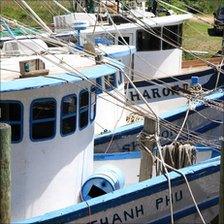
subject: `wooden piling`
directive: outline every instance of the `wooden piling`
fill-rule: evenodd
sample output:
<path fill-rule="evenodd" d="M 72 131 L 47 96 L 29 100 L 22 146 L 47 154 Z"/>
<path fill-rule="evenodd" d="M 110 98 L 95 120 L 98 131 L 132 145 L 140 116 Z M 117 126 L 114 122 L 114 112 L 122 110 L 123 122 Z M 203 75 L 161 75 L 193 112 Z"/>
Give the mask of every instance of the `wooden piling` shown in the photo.
<path fill-rule="evenodd" d="M 141 154 L 140 173 L 139 178 L 139 182 L 142 181 L 146 180 L 152 177 L 153 159 L 153 157 L 143 148 L 142 148 L 140 144 Z M 152 135 L 155 134 L 156 122 L 152 119 L 145 117 L 143 131 L 145 133 L 148 135 Z M 148 139 L 145 141 L 145 145 L 151 152 L 155 143 Z"/>
<path fill-rule="evenodd" d="M 221 152 L 220 169 L 220 181 L 219 198 L 219 224 L 223 224 L 224 222 L 224 137 L 223 137 L 219 140 L 221 140 Z"/>
<path fill-rule="evenodd" d="M 0 123 L 0 223 L 10 223 L 11 217 L 11 171 L 10 162 L 11 154 L 10 156 L 11 150 L 11 129 L 10 125 L 6 124 Z"/>

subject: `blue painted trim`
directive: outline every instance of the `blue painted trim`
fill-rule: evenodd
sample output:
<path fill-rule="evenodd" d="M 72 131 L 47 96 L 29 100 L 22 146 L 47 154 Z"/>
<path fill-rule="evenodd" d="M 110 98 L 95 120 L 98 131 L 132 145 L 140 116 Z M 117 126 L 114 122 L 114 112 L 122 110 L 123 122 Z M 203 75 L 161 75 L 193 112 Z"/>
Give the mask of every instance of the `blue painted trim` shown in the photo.
<path fill-rule="evenodd" d="M 99 197 L 89 200 L 88 201 L 88 205 L 84 202 L 56 211 L 51 212 L 41 216 L 26 220 L 22 220 L 21 222 L 16 222 L 21 224 L 32 223 L 64 223 L 78 219 L 89 215 L 89 211 L 91 210 L 91 215 L 101 211 L 127 203 L 162 191 L 168 188 L 167 178 L 164 176 L 159 176 L 127 187 Z M 208 160 L 202 163 L 181 169 L 179 170 L 186 175 L 189 182 L 219 172 L 220 168 L 220 157 L 216 157 L 216 158 Z M 171 172 L 169 176 L 170 176 L 172 187 L 177 186 L 185 183 L 184 178 L 175 172 Z"/>
<path fill-rule="evenodd" d="M 29 125 L 30 125 L 29 129 L 30 137 L 31 141 L 36 142 L 44 141 L 53 139 L 55 137 L 56 133 L 57 116 L 57 101 L 53 98 L 37 98 L 32 101 L 30 107 L 30 118 Z M 39 119 L 34 122 L 33 121 L 33 117 L 32 113 L 33 109 L 33 104 L 35 103 L 48 102 L 46 101 L 50 102 L 54 102 L 55 103 L 54 118 L 44 119 Z M 53 134 L 51 137 L 44 138 L 38 139 L 33 139 L 32 134 L 32 130 L 33 124 L 49 122 L 47 121 L 54 121 Z M 40 121 L 38 122 L 36 122 L 36 121 Z"/>
<path fill-rule="evenodd" d="M 120 139 L 124 136 L 133 135 L 139 133 L 143 128 L 143 121 L 139 121 L 141 122 L 137 122 L 120 127 L 114 130 L 113 133 L 109 132 L 104 133 L 97 136 L 95 136 L 95 140 L 94 142 L 95 146 L 98 145 L 103 144 L 111 140 L 112 136 L 114 140 Z M 184 116 L 188 108 L 185 106 L 176 109 L 163 114 L 161 118 L 171 122 L 172 121 L 176 120 Z M 206 99 L 213 100 L 224 100 L 224 92 L 220 90 L 210 95 L 205 97 Z M 198 103 L 195 109 L 195 110 L 199 111 L 204 109 L 207 107 L 202 103 Z M 193 114 L 197 112 L 191 111 L 190 114 Z M 201 130 L 204 131 L 206 130 Z"/>
<path fill-rule="evenodd" d="M 1 82 L 1 87 L 0 91 L 3 92 L 9 92 L 22 90 L 29 89 L 33 89 L 45 87 L 58 86 L 69 83 L 74 83 L 85 80 L 83 78 L 79 78 L 79 74 L 73 73 L 62 73 L 60 74 L 41 76 L 36 77 L 21 79 L 17 79 L 5 82 Z M 81 72 L 85 78 L 89 79 L 96 79 L 96 78 L 116 73 L 117 69 L 116 69 L 112 66 L 104 64 L 99 65 L 91 66 L 90 67 L 83 69 L 80 70 L 80 74 Z"/>
<path fill-rule="evenodd" d="M 11 141 L 14 145 L 14 143 L 18 143 L 22 142 L 24 133 L 23 134 L 24 130 L 24 107 L 22 102 L 21 101 L 13 100 L 0 100 L 0 103 L 5 104 L 18 104 L 20 107 L 20 112 L 21 120 L 19 121 L 2 121 L 0 122 L 4 122 L 10 125 L 13 124 L 20 124 L 20 136 L 19 140 L 15 141 Z"/>
<path fill-rule="evenodd" d="M 177 82 L 176 78 L 177 79 L 182 81 L 191 80 L 192 75 L 193 76 L 198 76 L 199 78 L 210 75 L 210 76 L 215 75 L 216 75 L 216 73 L 215 69 L 211 68 L 208 68 L 207 70 L 189 73 L 184 74 L 172 77 L 168 77 L 159 79 L 154 79 L 146 81 L 135 81 L 134 83 L 137 88 L 142 87 L 152 86 L 156 86 L 156 84 L 163 84 L 164 82 L 166 83 Z M 125 88 L 133 89 L 134 87 L 130 84 Z M 224 67 L 224 66 L 222 66 L 222 70 Z"/>
<path fill-rule="evenodd" d="M 141 157 L 141 152 L 138 150 L 134 150 L 136 151 L 127 152 L 123 152 L 107 153 L 94 153 L 94 161 L 115 160 L 133 159 L 136 159 Z"/>
<path fill-rule="evenodd" d="M 176 221 L 187 216 L 197 213 L 195 206 L 192 206 L 190 207 L 174 213 L 174 221 Z M 198 204 L 200 211 L 210 208 L 216 205 L 218 205 L 219 201 L 219 197 L 215 197 L 209 200 L 205 200 L 207 201 Z M 150 222 L 147 223 L 149 224 L 170 224 L 171 222 L 171 218 L 170 216 L 166 216 L 166 217 L 161 218 L 157 220 Z"/>
<path fill-rule="evenodd" d="M 91 123 L 95 120 L 96 114 L 97 98 L 96 91 L 96 87 L 94 86 L 92 86 L 90 92 L 90 108 L 89 112 L 90 110 L 89 114 L 90 112 L 89 118 L 90 116 L 90 123 Z M 94 94 L 94 102 L 92 102 L 92 94 Z M 94 113 L 92 117 L 92 106 L 93 108 L 93 113 Z"/>
<path fill-rule="evenodd" d="M 70 94 L 63 97 L 61 101 L 61 105 L 60 109 L 61 107 L 60 116 L 60 133 L 62 137 L 64 137 L 72 134 L 75 133 L 75 132 L 77 128 L 77 105 L 78 103 L 77 96 L 74 92 L 74 94 Z M 71 97 L 76 99 L 76 111 L 72 113 L 70 113 L 66 115 L 63 114 L 63 102 L 66 98 L 70 98 Z M 74 131 L 68 132 L 70 133 L 63 134 L 62 127 L 63 129 L 63 120 L 67 118 L 72 118 L 70 117 L 75 117 L 75 127 Z"/>
<path fill-rule="evenodd" d="M 118 160 L 133 159 L 137 159 L 141 158 L 141 151 L 139 150 L 136 150 L 128 152 L 123 152 L 105 153 L 94 153 L 94 161 L 99 161 L 114 160 Z M 220 156 L 220 151 L 216 149 L 209 147 L 196 147 L 197 152 L 204 152 L 211 151 L 211 158 L 216 158 L 214 157 Z"/>
<path fill-rule="evenodd" d="M 198 128 L 195 130 L 194 131 L 194 132 L 201 133 L 201 134 L 207 132 L 207 131 L 215 128 L 221 125 L 221 123 L 216 123 L 211 121 L 211 122 Z"/>
<path fill-rule="evenodd" d="M 131 46 L 119 45 L 119 50 L 118 48 L 114 49 L 116 48 L 103 49 L 105 54 L 106 54 L 106 56 L 114 58 L 119 58 L 133 54 L 137 51 L 136 50 L 135 46 Z"/>
<path fill-rule="evenodd" d="M 95 137 L 94 142 L 94 146 L 105 143 L 109 141 L 113 138 L 113 140 L 121 139 L 124 136 L 138 134 L 143 128 L 143 121 L 139 122 L 137 122 L 132 124 L 123 126 L 116 129 L 112 132 L 107 132 L 99 135 Z"/>
<path fill-rule="evenodd" d="M 90 94 L 88 89 L 84 89 L 80 91 L 79 94 L 78 104 L 79 106 L 79 120 L 78 118 L 79 129 L 80 131 L 84 129 L 88 126 L 89 122 L 89 115 L 90 99 Z M 81 100 L 80 99 L 82 93 L 84 93 L 87 92 L 88 94 L 88 105 L 81 108 L 80 105 Z M 87 111 L 87 117 L 88 115 L 87 120 L 87 124 L 85 126 L 81 127 L 80 126 L 81 119 L 80 118 L 81 116 L 80 115 L 85 112 Z"/>

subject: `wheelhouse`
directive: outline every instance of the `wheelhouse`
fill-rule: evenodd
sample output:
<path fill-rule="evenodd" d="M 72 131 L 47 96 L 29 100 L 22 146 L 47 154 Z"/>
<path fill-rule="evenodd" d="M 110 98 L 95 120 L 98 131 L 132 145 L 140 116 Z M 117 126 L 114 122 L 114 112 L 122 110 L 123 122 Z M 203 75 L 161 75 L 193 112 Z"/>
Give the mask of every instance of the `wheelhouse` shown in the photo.
<path fill-rule="evenodd" d="M 34 216 L 79 202 L 79 194 L 83 180 L 92 173 L 93 165 L 94 127 L 97 109 L 97 94 L 96 87 L 101 88 L 96 81 L 100 78 L 105 89 L 105 81 L 110 82 L 116 88 L 118 87 L 119 69 L 103 63 L 96 65 L 95 61 L 88 57 L 77 54 L 66 54 L 60 53 L 55 58 L 53 54 L 45 54 L 43 57 L 34 55 L 15 57 L 8 57 L 2 58 L 1 65 L 1 96 L 0 105 L 1 113 L 0 122 L 11 124 L 12 130 L 12 220 L 18 220 Z M 67 69 L 72 66 L 73 70 Z M 61 183 L 66 183 L 62 187 Z M 59 68 L 56 64 L 60 64 Z"/>

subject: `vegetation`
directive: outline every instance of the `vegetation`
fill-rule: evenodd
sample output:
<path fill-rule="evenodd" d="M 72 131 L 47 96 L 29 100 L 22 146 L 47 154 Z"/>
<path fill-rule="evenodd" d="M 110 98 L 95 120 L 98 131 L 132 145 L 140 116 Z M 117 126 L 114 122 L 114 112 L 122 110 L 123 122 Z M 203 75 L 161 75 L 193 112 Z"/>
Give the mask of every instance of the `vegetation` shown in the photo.
<path fill-rule="evenodd" d="M 191 10 L 191 8 L 194 8 L 199 11 L 207 14 L 208 13 L 210 14 L 214 12 L 220 5 L 224 5 L 224 0 L 170 0 L 170 1 L 172 4 L 177 6 L 183 9 L 187 10 L 187 5 L 188 7 L 189 5 L 188 10 Z"/>
<path fill-rule="evenodd" d="M 54 15 L 58 15 L 64 13 L 62 9 L 55 5 L 52 0 L 26 0 L 26 1 L 31 7 L 35 12 L 38 12 L 38 14 L 47 24 L 51 24 L 53 21 L 53 17 Z M 37 26 L 37 25 L 24 10 L 22 10 L 18 4 L 13 0 L 1 0 L 0 3 L 0 7 L 1 15 L 15 19 L 21 22 L 31 26 Z M 224 6 L 224 0 L 165 0 L 163 1 L 168 1 L 173 5 L 181 8 L 182 9 L 187 10 L 187 5 L 196 9 L 204 13 L 208 13 L 210 14 L 216 10 L 219 6 L 223 4 Z M 60 3 L 64 5 L 67 8 L 72 11 L 74 11 L 75 7 L 75 0 L 60 0 Z"/>
<path fill-rule="evenodd" d="M 220 50 L 221 50 L 222 41 L 222 37 L 214 36 L 209 36 L 208 32 L 208 28 L 209 29 L 213 28 L 209 25 L 204 23 L 193 19 L 189 21 L 184 24 L 183 35 L 183 48 L 194 51 L 201 51 L 208 52 L 208 54 L 203 56 L 207 57 L 212 56 Z M 190 54 L 185 54 L 185 58 L 187 59 L 191 59 L 192 58 L 188 55 Z M 212 17 L 208 17 L 204 19 L 207 19 Z"/>
<path fill-rule="evenodd" d="M 22 23 L 33 27 L 38 26 L 38 25 L 23 8 L 22 8 L 13 0 L 0 0 L 0 5 L 1 15 L 10 18 L 14 19 Z M 26 1 L 29 5 L 41 18 L 42 19 L 49 25 L 53 22 L 53 16 L 58 15 L 66 13 L 61 9 L 55 4 L 54 4 L 52 0 L 26 0 Z M 73 10 L 73 1 L 69 0 L 62 0 L 60 1 L 68 10 Z"/>
<path fill-rule="evenodd" d="M 212 27 L 200 21 L 195 20 L 191 20 L 184 25 L 183 47 L 189 50 L 202 51 L 206 51 L 212 55 L 218 51 L 221 47 L 221 37 L 210 37 L 208 34 L 208 28 Z M 38 24 L 13 0 L 0 0 L 0 5 L 1 15 L 12 18 L 30 26 L 34 27 L 38 26 Z M 50 26 L 53 21 L 53 16 L 56 15 L 64 14 L 64 11 L 54 4 L 52 0 L 26 0 L 33 10 Z M 222 4 L 224 3 L 224 0 L 169 0 L 169 2 L 176 6 L 181 8 L 187 10 L 186 5 L 189 5 L 204 13 L 210 13 L 209 17 L 204 19 L 212 21 L 213 23 L 213 16 L 210 14 Z M 60 3 L 73 12 L 75 8 L 74 2 L 76 1 L 68 0 L 60 0 Z M 185 54 L 185 58 L 189 58 L 189 54 Z"/>

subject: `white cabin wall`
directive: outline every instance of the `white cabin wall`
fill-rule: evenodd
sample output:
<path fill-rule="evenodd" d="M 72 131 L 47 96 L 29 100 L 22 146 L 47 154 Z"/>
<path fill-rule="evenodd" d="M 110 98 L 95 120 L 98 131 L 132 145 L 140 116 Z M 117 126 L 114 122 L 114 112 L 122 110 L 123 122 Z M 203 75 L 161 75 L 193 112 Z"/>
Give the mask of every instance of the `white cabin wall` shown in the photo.
<path fill-rule="evenodd" d="M 64 84 L 67 86 L 60 86 L 5 93 L 1 93 L 1 100 L 17 100 L 23 103 L 24 108 L 23 135 L 23 139 L 21 143 L 12 144 L 12 151 L 11 155 L 12 159 L 12 219 L 13 221 L 40 215 L 50 211 L 62 208 L 79 202 L 79 195 L 82 182 L 92 173 L 93 165 L 93 148 L 94 122 L 80 132 L 77 119 L 77 128 L 74 134 L 62 137 L 60 133 L 60 115 L 61 101 L 62 97 L 71 94 L 76 93 L 78 98 L 79 91 L 83 88 L 88 87 L 87 83 L 84 85 L 79 83 L 80 87 L 74 84 Z M 33 142 L 29 138 L 30 106 L 31 102 L 35 99 L 42 98 L 49 98 L 51 97 L 57 100 L 57 117 L 56 136 L 52 139 L 43 141 Z"/>
<path fill-rule="evenodd" d="M 166 50 L 142 52 L 137 52 L 135 53 L 136 55 L 134 59 L 134 67 L 135 71 L 139 72 L 147 78 L 150 79 L 165 77 L 174 75 L 179 74 L 181 73 L 182 53 L 182 51 L 178 49 L 172 49 L 170 50 Z M 134 81 L 135 80 L 144 80 L 144 78 L 139 77 L 135 75 Z"/>
<path fill-rule="evenodd" d="M 114 97 L 112 97 L 106 93 L 102 93 L 97 96 L 97 106 L 95 124 L 95 133 L 98 134 L 102 132 L 106 129 L 107 130 L 112 130 L 115 128 L 126 124 L 126 110 L 123 109 L 123 104 L 118 102 Z M 124 88 L 123 83 L 115 89 L 117 91 L 113 90 L 109 93 L 114 96 L 119 98 L 123 101 L 125 100 L 119 95 L 119 93 L 123 95 L 124 95 Z"/>

